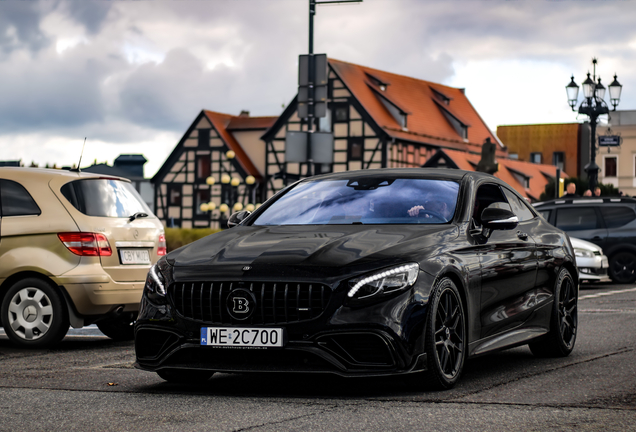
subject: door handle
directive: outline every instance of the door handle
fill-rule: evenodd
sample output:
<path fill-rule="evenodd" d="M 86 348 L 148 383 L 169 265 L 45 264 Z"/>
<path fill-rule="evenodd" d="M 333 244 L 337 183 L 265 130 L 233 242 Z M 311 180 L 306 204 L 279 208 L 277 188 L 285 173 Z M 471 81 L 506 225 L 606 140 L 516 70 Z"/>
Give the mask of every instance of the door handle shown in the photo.
<path fill-rule="evenodd" d="M 517 230 L 517 235 L 519 239 L 526 240 L 528 239 L 528 234 L 524 232 L 518 231 Z"/>

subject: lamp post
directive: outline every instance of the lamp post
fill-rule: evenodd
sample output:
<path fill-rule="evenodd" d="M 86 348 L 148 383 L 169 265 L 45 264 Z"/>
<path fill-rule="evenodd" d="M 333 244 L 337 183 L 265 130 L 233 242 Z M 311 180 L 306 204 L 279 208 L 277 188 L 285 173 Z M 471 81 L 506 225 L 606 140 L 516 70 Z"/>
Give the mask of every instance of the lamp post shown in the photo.
<path fill-rule="evenodd" d="M 598 176 L 599 166 L 595 163 L 596 155 L 596 127 L 599 115 L 609 114 L 609 108 L 607 104 L 604 100 L 606 90 L 605 86 L 601 84 L 601 78 L 596 76 L 596 67 L 598 60 L 594 57 L 592 61 L 593 67 L 593 74 L 591 78 L 588 71 L 587 78 L 582 84 L 584 97 L 579 107 L 578 112 L 586 115 L 590 118 L 591 134 L 591 155 L 590 162 L 584 168 L 588 176 L 590 190 L 594 190 L 598 184 Z M 610 95 L 610 101 L 615 111 L 620 99 L 622 86 L 617 80 L 617 76 L 614 74 L 614 81 L 608 86 Z M 568 102 L 574 112 L 578 100 L 579 86 L 575 83 L 573 75 L 571 81 L 566 87 Z"/>

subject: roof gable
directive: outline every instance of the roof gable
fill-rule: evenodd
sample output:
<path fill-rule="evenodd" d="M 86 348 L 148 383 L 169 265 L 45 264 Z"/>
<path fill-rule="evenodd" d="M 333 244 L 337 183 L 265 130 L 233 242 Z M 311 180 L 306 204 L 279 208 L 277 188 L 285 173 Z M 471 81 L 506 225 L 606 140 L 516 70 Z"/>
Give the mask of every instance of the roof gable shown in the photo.
<path fill-rule="evenodd" d="M 449 148 L 480 152 L 482 143 L 488 138 L 499 144 L 498 139 L 483 121 L 461 89 L 366 67 L 329 58 L 329 64 L 336 74 L 378 125 L 391 137 Z M 380 100 L 379 95 L 398 108 L 407 115 L 406 128 L 402 127 Z M 447 113 L 467 127 L 467 140 L 463 139 L 447 118 Z M 498 150 L 501 155 L 506 154 L 500 143 Z"/>

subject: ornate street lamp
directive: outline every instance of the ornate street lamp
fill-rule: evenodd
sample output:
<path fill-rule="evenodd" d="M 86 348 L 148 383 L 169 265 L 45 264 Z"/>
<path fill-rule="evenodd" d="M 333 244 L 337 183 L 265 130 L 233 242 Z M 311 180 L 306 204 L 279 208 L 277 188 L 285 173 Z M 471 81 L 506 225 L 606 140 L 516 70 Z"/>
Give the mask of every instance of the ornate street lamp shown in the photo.
<path fill-rule="evenodd" d="M 591 134 L 591 154 L 590 163 L 583 167 L 588 176 L 590 190 L 594 190 L 598 184 L 598 176 L 599 166 L 595 163 L 596 155 L 596 127 L 599 115 L 609 114 L 609 108 L 604 99 L 606 88 L 601 83 L 601 78 L 596 76 L 596 67 L 598 60 L 593 57 L 593 74 L 591 78 L 588 71 L 587 78 L 582 84 L 583 94 L 584 98 L 579 107 L 578 112 L 586 115 L 590 118 Z M 614 74 L 614 80 L 609 86 L 610 99 L 614 112 L 620 100 L 622 87 Z M 574 112 L 578 100 L 579 87 L 574 81 L 573 75 L 571 81 L 566 87 L 568 102 Z"/>

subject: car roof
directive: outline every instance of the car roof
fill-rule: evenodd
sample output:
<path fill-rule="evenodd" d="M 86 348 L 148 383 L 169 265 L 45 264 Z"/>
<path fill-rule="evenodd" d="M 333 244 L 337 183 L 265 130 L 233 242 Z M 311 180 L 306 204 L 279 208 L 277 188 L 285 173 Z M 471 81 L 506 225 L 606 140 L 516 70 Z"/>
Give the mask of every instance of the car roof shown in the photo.
<path fill-rule="evenodd" d="M 500 182 L 497 178 L 492 175 L 478 172 L 444 168 L 385 168 L 381 169 L 370 169 L 323 174 L 311 177 L 303 180 L 330 180 L 347 179 L 349 180 L 373 177 L 417 178 L 447 180 L 452 180 L 459 181 L 467 175 L 478 177 L 487 177 L 495 181 Z"/>
<path fill-rule="evenodd" d="M 629 197 L 580 197 L 578 198 L 561 198 L 535 203 L 532 205 L 536 208 L 547 206 L 573 205 L 592 204 L 596 204 L 613 203 L 611 204 L 622 203 L 636 205 L 636 199 Z"/>
<path fill-rule="evenodd" d="M 13 179 L 30 178 L 39 177 L 43 179 L 50 179 L 56 177 L 67 177 L 70 179 L 96 178 L 121 180 L 129 182 L 131 181 L 125 178 L 113 176 L 107 176 L 99 174 L 88 173 L 75 170 L 42 168 L 20 167 L 0 167 L 0 176 Z"/>

